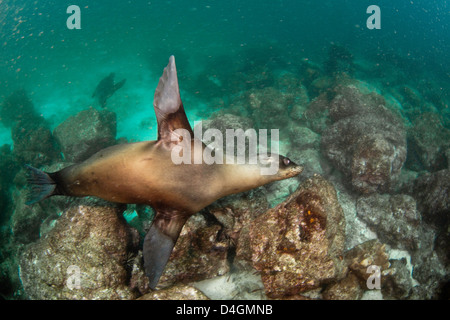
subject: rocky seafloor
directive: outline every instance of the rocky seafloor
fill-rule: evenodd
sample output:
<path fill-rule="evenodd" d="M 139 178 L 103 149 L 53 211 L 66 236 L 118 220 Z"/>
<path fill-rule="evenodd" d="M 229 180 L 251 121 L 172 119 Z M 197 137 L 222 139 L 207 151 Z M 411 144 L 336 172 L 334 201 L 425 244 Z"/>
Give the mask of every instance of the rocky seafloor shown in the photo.
<path fill-rule="evenodd" d="M 400 69 L 395 79 L 363 77 L 373 71 L 342 54 L 338 55 L 331 50 L 329 59 L 321 66 L 304 58 L 288 71 L 278 72 L 259 66 L 243 71 L 238 76 L 247 79 L 245 87 L 225 99 L 215 99 L 213 103 L 220 106 L 219 110 L 203 122 L 204 129 L 280 128 L 280 152 L 306 168 L 299 177 L 273 183 L 248 192 L 221 199 L 190 218 L 184 227 L 156 291 L 149 290 L 142 263 L 142 239 L 151 222 L 152 211 L 142 206 L 114 204 L 92 198 L 78 199 L 63 197 L 53 197 L 31 206 L 26 205 L 26 178 L 21 164 L 25 163 L 52 172 L 85 159 L 103 147 L 126 142 L 125 138 L 116 139 L 116 114 L 111 110 L 88 108 L 67 119 L 52 131 L 44 118 L 34 112 L 33 105 L 24 91 L 14 92 L 3 101 L 1 118 L 5 126 L 11 127 L 13 145 L 4 145 L 0 150 L 0 193 L 1 227 L 0 285 L 2 297 L 10 299 L 440 299 L 449 297 L 450 134 L 448 112 L 448 99 L 433 82 L 425 85 L 407 83 Z M 373 281 L 370 265 L 380 269 L 380 288 L 368 286 Z M 74 269 L 79 273 L 79 287 L 70 286 Z"/>

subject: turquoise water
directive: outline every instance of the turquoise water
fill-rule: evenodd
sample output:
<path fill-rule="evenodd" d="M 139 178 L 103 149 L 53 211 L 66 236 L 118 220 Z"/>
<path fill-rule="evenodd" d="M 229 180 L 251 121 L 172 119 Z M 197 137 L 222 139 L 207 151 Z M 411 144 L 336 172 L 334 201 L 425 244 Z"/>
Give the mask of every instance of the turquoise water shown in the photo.
<path fill-rule="evenodd" d="M 32 5 L 24 1 L 2 1 L 0 21 L 2 40 L 0 74 L 0 96 L 5 97 L 18 88 L 25 88 L 37 109 L 55 126 L 70 115 L 92 104 L 91 93 L 100 79 L 114 70 L 118 77 L 127 78 L 127 86 L 114 97 L 114 111 L 118 113 L 119 136 L 147 138 L 149 134 L 137 126 L 136 119 L 128 119 L 127 115 L 145 112 L 148 117 L 154 117 L 151 108 L 152 96 L 162 69 L 171 53 L 176 56 L 183 96 L 188 111 L 196 118 L 194 107 L 204 114 L 214 106 L 207 106 L 212 97 L 228 97 L 240 89 L 228 84 L 233 73 L 249 65 L 265 65 L 270 61 L 273 68 L 295 68 L 301 59 L 308 58 L 318 63 L 324 60 L 331 42 L 342 44 L 361 59 L 382 59 L 386 54 L 399 56 L 399 68 L 409 69 L 408 62 L 419 70 L 411 77 L 418 82 L 422 72 L 435 72 L 434 77 L 448 86 L 449 36 L 448 2 L 428 1 L 401 2 L 379 1 L 378 5 L 382 8 L 382 30 L 367 30 L 366 25 L 368 1 L 324 1 L 317 4 L 312 1 L 197 1 L 188 3 L 176 1 L 132 1 L 115 3 L 110 1 L 80 1 L 76 4 L 81 8 L 81 30 L 70 30 L 66 28 L 67 8 L 72 2 L 58 1 L 36 1 Z M 217 77 L 227 88 L 222 90 L 214 85 L 208 76 Z M 2 130 L 2 141 L 9 143 L 8 133 Z"/>
<path fill-rule="evenodd" d="M 301 82 L 306 78 L 305 63 L 326 73 L 326 62 L 330 57 L 330 47 L 336 44 L 352 55 L 352 68 L 347 69 L 341 55 L 337 68 L 358 81 L 365 90 L 379 92 L 399 110 L 407 126 L 412 126 L 413 118 L 395 94 L 395 88 L 406 86 L 419 94 L 423 108 L 416 112 L 432 111 L 440 120 L 444 128 L 450 129 L 450 3 L 446 1 L 393 1 L 381 0 L 315 1 L 309 0 L 179 1 L 86 1 L 0 0 L 0 104 L 16 90 L 23 89 L 33 104 L 36 113 L 45 119 L 51 131 L 68 118 L 90 107 L 101 109 L 97 101 L 91 96 L 99 81 L 110 73 L 115 72 L 117 81 L 126 78 L 126 84 L 107 100 L 107 109 L 117 115 L 117 138 L 125 137 L 129 141 L 155 140 L 157 135 L 156 120 L 152 106 L 154 91 L 170 55 L 175 55 L 182 98 L 190 122 L 208 119 L 214 112 L 228 110 L 236 114 L 236 100 L 252 90 L 276 86 L 283 74 L 289 74 Z M 2 224 L 8 230 L 14 206 L 13 192 L 15 188 L 4 164 L 2 168 L 3 183 Z M 367 7 L 374 4 L 381 8 L 381 30 L 371 30 L 366 27 Z M 69 6 L 76 4 L 81 10 L 81 29 L 68 30 L 66 22 L 70 15 L 66 11 Z M 0 121 L 0 146 L 5 144 L 14 149 L 10 125 Z M 309 90 L 309 98 L 312 100 L 324 92 Z M 289 146 L 292 141 L 282 131 L 281 140 Z M 5 111 L 14 115 L 14 109 Z M 242 110 L 243 117 L 249 113 Z"/>

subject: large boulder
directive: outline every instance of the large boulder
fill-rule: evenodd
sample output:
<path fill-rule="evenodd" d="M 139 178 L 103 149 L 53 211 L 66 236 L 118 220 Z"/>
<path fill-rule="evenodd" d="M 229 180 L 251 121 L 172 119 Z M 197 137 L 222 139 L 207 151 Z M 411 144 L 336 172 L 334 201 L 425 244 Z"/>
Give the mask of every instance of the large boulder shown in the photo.
<path fill-rule="evenodd" d="M 12 129 L 12 137 L 14 144 L 13 152 L 18 162 L 22 164 L 29 164 L 35 167 L 51 164 L 51 163 L 60 159 L 57 144 L 50 130 L 43 119 L 37 118 L 38 119 L 28 122 L 22 121 L 17 123 Z"/>
<path fill-rule="evenodd" d="M 343 253 L 345 236 L 345 221 L 343 212 L 337 200 L 336 192 L 333 186 L 319 175 L 307 180 L 284 202 L 262 214 L 253 221 L 250 227 L 250 241 L 252 248 L 252 259 L 254 268 L 260 271 L 267 295 L 273 298 L 290 296 L 321 287 L 322 285 L 343 277 L 343 265 L 340 258 Z"/>
<path fill-rule="evenodd" d="M 282 129 L 289 123 L 289 108 L 295 103 L 294 95 L 280 91 L 273 87 L 265 87 L 267 88 L 249 90 L 244 96 L 246 100 L 245 105 L 247 106 L 255 125 L 259 129 Z"/>
<path fill-rule="evenodd" d="M 47 123 L 43 117 L 37 113 L 31 101 L 24 90 L 18 90 L 6 98 L 0 107 L 0 121 L 7 127 L 11 127 L 11 136 L 14 143 L 13 153 L 17 161 L 22 164 L 30 164 L 37 167 L 42 165 L 49 164 L 53 161 L 58 159 L 59 155 L 57 146 Z"/>
<path fill-rule="evenodd" d="M 382 273 L 389 269 L 389 257 L 385 250 L 386 246 L 376 240 L 370 240 L 359 244 L 346 252 L 343 256 L 345 266 L 346 274 L 343 278 L 326 286 L 322 293 L 322 298 L 329 300 L 357 300 L 362 298 L 365 292 L 370 289 L 367 284 L 368 278 L 374 274 L 367 271 L 370 266 L 377 266 Z M 384 276 L 381 275 L 381 285 L 383 285 Z"/>
<path fill-rule="evenodd" d="M 450 170 L 445 169 L 432 173 L 427 173 L 420 176 L 415 180 L 412 189 L 412 194 L 417 202 L 419 211 L 421 212 L 425 221 L 445 231 L 449 224 L 450 210 Z"/>
<path fill-rule="evenodd" d="M 378 236 L 380 240 L 396 248 L 400 248 L 404 249 L 413 250 L 420 248 L 421 236 L 424 231 L 421 225 L 421 215 L 416 209 L 416 203 L 413 197 L 407 195 L 371 194 L 359 198 L 357 202 L 357 209 L 358 217 L 364 221 Z"/>
<path fill-rule="evenodd" d="M 330 104 L 330 116 L 335 122 L 324 131 L 321 142 L 323 154 L 330 160 L 333 165 L 343 172 L 351 186 L 357 191 L 362 193 L 387 192 L 395 185 L 400 175 L 401 169 L 406 159 L 406 134 L 404 126 L 399 116 L 381 104 L 382 98 L 373 94 L 363 94 L 355 87 L 346 88 L 341 90 L 337 89 L 337 94 Z"/>
<path fill-rule="evenodd" d="M 249 118 L 228 113 L 221 113 L 219 112 L 208 119 L 196 124 L 193 132 L 197 132 L 199 124 L 201 124 L 202 131 L 202 135 L 209 129 L 219 130 L 221 132 L 223 139 L 223 145 L 219 147 L 222 149 L 223 153 L 232 153 L 237 156 L 237 151 L 239 146 L 236 138 L 232 141 L 227 139 L 227 130 L 234 130 L 234 132 L 238 132 L 235 130 L 241 130 L 244 132 L 249 129 L 253 129 L 253 121 Z M 245 141 L 245 151 L 248 152 L 249 148 L 249 142 L 248 137 Z M 203 135 L 203 142 L 208 145 L 212 142 L 218 142 L 216 141 L 209 141 Z M 231 145 L 235 145 L 233 149 L 231 149 Z"/>
<path fill-rule="evenodd" d="M 408 131 L 408 155 L 406 165 L 409 168 L 416 171 L 424 170 L 435 171 L 441 170 L 447 168 L 448 164 L 448 160 L 446 156 L 447 149 L 450 148 L 450 130 L 444 127 L 438 115 L 434 113 L 428 112 L 429 113 L 422 114 L 414 120 L 413 125 Z"/>
<path fill-rule="evenodd" d="M 32 206 L 28 206 L 24 203 L 27 201 L 27 195 L 25 190 L 20 191 L 15 191 L 13 195 L 14 203 L 14 207 L 10 225 L 15 241 L 25 244 L 38 240 L 40 235 L 40 228 L 42 221 L 47 218 L 47 214 L 40 205 Z"/>
<path fill-rule="evenodd" d="M 3 102 L 0 107 L 0 122 L 6 127 L 13 127 L 17 123 L 32 118 L 38 118 L 37 112 L 35 111 L 34 106 L 32 102 L 28 97 L 25 90 L 21 89 L 10 94 Z"/>
<path fill-rule="evenodd" d="M 135 298 L 135 293 L 128 285 L 128 276 L 127 267 L 128 251 L 133 246 L 132 233 L 121 215 L 121 210 L 116 206 L 106 203 L 101 206 L 97 202 L 95 206 L 85 205 L 75 206 L 67 209 L 57 221 L 55 227 L 39 240 L 25 247 L 21 253 L 20 262 L 20 276 L 26 295 L 31 299 L 130 299 Z"/>
<path fill-rule="evenodd" d="M 75 162 L 81 162 L 100 150 L 116 143 L 115 137 L 116 135 L 116 114 L 110 111 L 104 110 L 99 111 L 95 109 L 91 108 L 90 109 L 81 111 L 77 115 L 72 116 L 55 128 L 54 135 L 60 145 L 66 161 Z"/>
<path fill-rule="evenodd" d="M 187 283 L 223 275 L 229 271 L 229 265 L 227 260 L 229 243 L 222 233 L 223 227 L 217 223 L 210 223 L 200 212 L 190 218 L 184 226 L 162 275 L 158 285 L 162 289 L 178 283 Z"/>
<path fill-rule="evenodd" d="M 264 186 L 256 189 L 243 193 L 228 196 L 217 201 L 203 210 L 210 213 L 218 223 L 223 226 L 223 231 L 224 235 L 229 241 L 229 261 L 233 261 L 233 267 L 240 270 L 253 270 L 252 263 L 252 251 L 250 243 L 250 227 L 251 223 L 255 218 L 264 213 L 269 209 L 269 203 L 266 197 L 267 193 Z"/>

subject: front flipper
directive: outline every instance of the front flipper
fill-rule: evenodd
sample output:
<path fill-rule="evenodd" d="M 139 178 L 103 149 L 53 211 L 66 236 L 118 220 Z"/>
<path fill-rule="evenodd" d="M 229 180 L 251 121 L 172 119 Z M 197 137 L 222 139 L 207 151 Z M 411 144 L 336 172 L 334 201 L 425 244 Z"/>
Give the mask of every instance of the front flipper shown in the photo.
<path fill-rule="evenodd" d="M 144 266 L 145 272 L 149 280 L 150 288 L 155 289 L 167 263 L 183 226 L 187 219 L 185 215 L 181 215 L 177 212 L 157 212 L 154 220 L 150 229 L 146 235 L 143 246 Z"/>

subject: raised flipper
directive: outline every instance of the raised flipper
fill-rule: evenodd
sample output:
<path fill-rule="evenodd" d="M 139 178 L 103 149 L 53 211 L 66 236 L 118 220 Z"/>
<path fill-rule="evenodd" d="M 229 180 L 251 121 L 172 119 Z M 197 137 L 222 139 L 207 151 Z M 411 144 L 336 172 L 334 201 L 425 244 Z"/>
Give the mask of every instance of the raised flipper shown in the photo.
<path fill-rule="evenodd" d="M 183 226 L 187 219 L 185 215 L 181 215 L 177 212 L 164 212 L 158 211 L 150 228 L 146 235 L 143 246 L 144 268 L 149 281 L 150 288 L 155 289 L 167 263 Z"/>
<path fill-rule="evenodd" d="M 154 95 L 154 110 L 157 118 L 158 128 L 158 141 L 161 141 L 166 148 L 171 149 L 175 144 L 172 138 L 174 131 L 178 129 L 185 129 L 193 138 L 193 132 L 184 110 L 180 95 L 174 55 L 169 58 L 169 63 L 165 69 L 160 79 Z"/>

